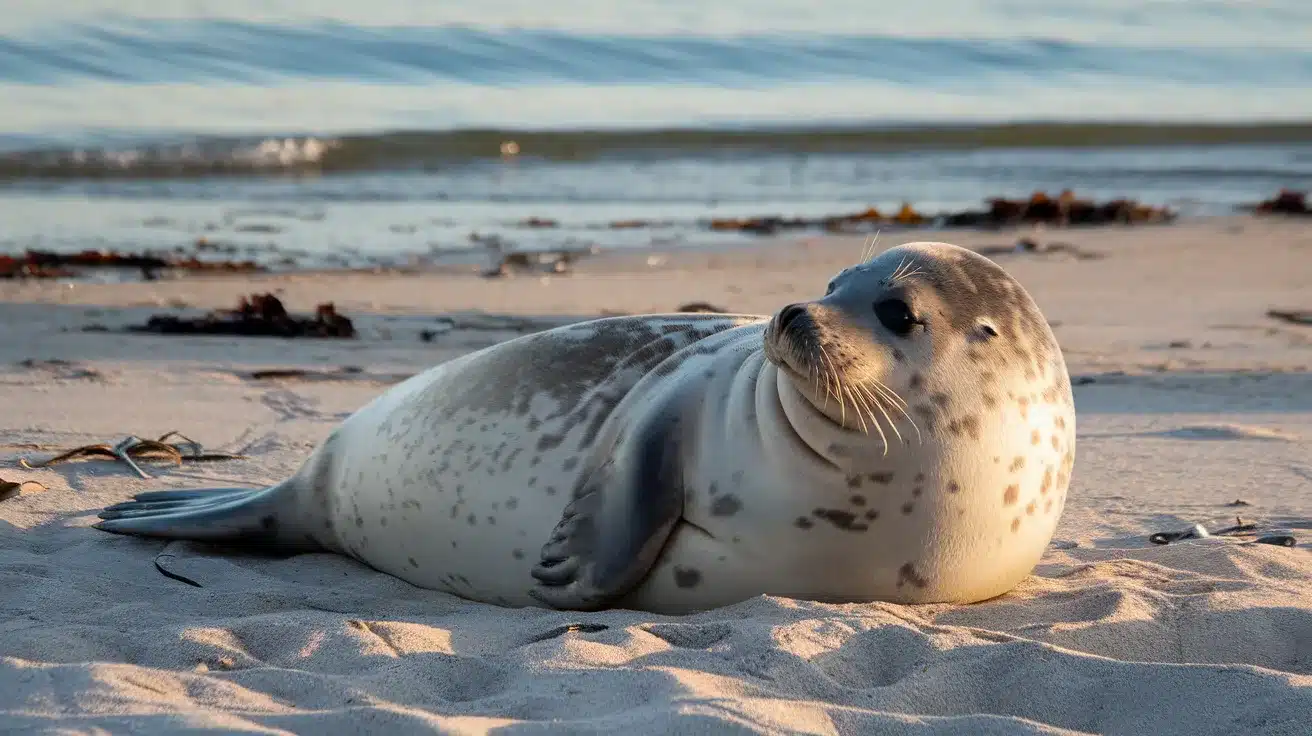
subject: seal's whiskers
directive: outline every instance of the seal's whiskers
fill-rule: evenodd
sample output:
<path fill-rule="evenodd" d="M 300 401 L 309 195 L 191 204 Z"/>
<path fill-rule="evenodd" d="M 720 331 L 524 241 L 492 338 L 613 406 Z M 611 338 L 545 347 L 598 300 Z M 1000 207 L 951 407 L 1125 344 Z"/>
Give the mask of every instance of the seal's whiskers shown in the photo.
<path fill-rule="evenodd" d="M 923 443 L 923 438 L 920 429 L 915 421 L 907 411 L 908 406 L 904 399 L 895 391 L 880 381 L 867 370 L 864 375 L 860 378 L 859 383 L 864 390 L 874 393 L 878 399 L 883 399 L 876 404 L 884 411 L 883 403 L 887 402 L 910 423 L 917 435 L 917 441 Z M 890 425 L 898 435 L 899 439 L 904 441 L 896 427 L 896 423 L 885 412 L 885 417 L 889 419 Z"/>
<path fill-rule="evenodd" d="M 900 404 L 895 402 L 893 406 L 911 425 L 916 433 L 918 443 L 923 443 L 923 439 L 920 429 L 915 421 L 906 410 L 904 402 Z M 876 381 L 875 386 L 876 389 L 895 398 L 900 402 L 901 398 L 891 389 Z"/>
<path fill-rule="evenodd" d="M 817 370 L 815 366 L 819 359 L 815 346 L 811 346 L 808 351 L 807 370 L 817 393 L 819 392 L 819 382 L 822 377 L 824 380 L 824 409 L 827 409 L 829 400 L 831 396 L 838 400 L 838 396 L 831 382 L 829 372 Z"/>
<path fill-rule="evenodd" d="M 863 247 L 859 263 L 866 263 L 872 256 L 876 247 L 880 233 L 881 232 L 877 230 L 871 238 L 867 241 Z"/>
<path fill-rule="evenodd" d="M 856 384 L 856 388 L 865 394 L 886 420 L 900 442 L 905 443 L 905 441 L 897 427 L 895 421 L 891 418 L 886 409 L 880 395 L 871 390 L 869 386 L 862 384 Z"/>
<path fill-rule="evenodd" d="M 853 392 L 850 387 L 843 384 L 840 377 L 838 380 L 845 401 L 851 398 L 856 416 L 861 425 L 862 433 L 869 434 L 868 428 L 865 415 L 869 412 L 869 407 L 866 406 L 860 395 Z M 873 420 L 873 413 L 870 418 Z M 832 361 L 830 363 L 832 367 Z"/>
<path fill-rule="evenodd" d="M 818 372 L 823 374 L 826 381 L 827 391 L 832 393 L 839 403 L 841 421 L 845 422 L 846 400 L 844 396 L 841 379 L 822 345 L 816 344 L 813 348 L 813 356 L 818 349 L 818 359 L 810 365 L 812 372 L 817 370 L 816 362 L 821 364 Z M 823 409 L 827 409 L 827 399 Z"/>
<path fill-rule="evenodd" d="M 840 424 L 846 426 L 846 406 L 850 399 L 863 433 L 870 434 L 870 428 L 872 424 L 880 436 L 884 446 L 884 455 L 888 455 L 889 447 L 888 439 L 875 413 L 875 407 L 888 418 L 879 398 L 871 393 L 860 384 L 853 385 L 845 384 L 833 361 L 828 355 L 823 346 L 820 347 L 821 358 L 827 368 L 824 372 L 837 388 L 837 393 L 840 404 Z M 896 428 L 890 419 L 890 427 L 896 432 Z"/>
<path fill-rule="evenodd" d="M 888 402 L 891 406 L 905 417 L 919 433 L 919 429 L 914 420 L 907 412 L 909 405 L 898 393 L 868 373 L 863 377 L 862 382 L 868 390 L 872 390 Z"/>

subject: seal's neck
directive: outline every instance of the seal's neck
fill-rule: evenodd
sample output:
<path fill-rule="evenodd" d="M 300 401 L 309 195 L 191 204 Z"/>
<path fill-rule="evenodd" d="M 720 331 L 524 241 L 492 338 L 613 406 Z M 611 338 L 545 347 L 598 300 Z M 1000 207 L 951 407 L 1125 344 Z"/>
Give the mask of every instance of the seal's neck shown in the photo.
<path fill-rule="evenodd" d="M 781 417 L 801 443 L 827 464 L 847 472 L 871 472 L 894 460 L 896 454 L 905 451 L 904 445 L 916 437 L 905 424 L 894 424 L 899 415 L 887 409 L 882 413 L 873 405 L 858 405 L 850 398 L 845 406 L 832 395 L 826 403 L 823 397 L 816 397 L 786 372 L 768 363 L 762 368 L 763 378 L 770 382 L 776 394 Z"/>
<path fill-rule="evenodd" d="M 761 436 L 765 442 L 784 442 L 794 450 L 811 457 L 815 464 L 828 470 L 839 469 L 846 470 L 851 464 L 849 447 L 860 440 L 860 432 L 847 429 L 832 419 L 806 396 L 786 373 L 767 360 L 762 361 L 756 386 L 755 412 Z"/>

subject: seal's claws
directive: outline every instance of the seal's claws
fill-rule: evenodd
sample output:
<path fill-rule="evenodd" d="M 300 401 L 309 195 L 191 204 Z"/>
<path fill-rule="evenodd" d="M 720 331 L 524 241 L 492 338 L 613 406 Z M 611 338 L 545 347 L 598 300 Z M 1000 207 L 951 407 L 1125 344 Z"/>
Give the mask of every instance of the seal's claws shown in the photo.
<path fill-rule="evenodd" d="M 557 587 L 566 585 L 575 581 L 579 566 L 578 558 L 571 557 L 558 560 L 545 560 L 540 564 L 534 567 L 531 573 L 534 578 L 544 584 Z"/>
<path fill-rule="evenodd" d="M 530 596 L 547 607 L 558 610 L 598 611 L 602 606 L 594 596 L 580 594 L 575 584 L 569 586 L 560 588 L 535 588 L 528 591 Z"/>
<path fill-rule="evenodd" d="M 557 592 L 551 589 L 530 589 L 528 592 L 531 597 L 549 608 L 560 610 L 568 608 L 563 601 L 568 599 L 565 597 L 559 598 L 551 594 Z"/>

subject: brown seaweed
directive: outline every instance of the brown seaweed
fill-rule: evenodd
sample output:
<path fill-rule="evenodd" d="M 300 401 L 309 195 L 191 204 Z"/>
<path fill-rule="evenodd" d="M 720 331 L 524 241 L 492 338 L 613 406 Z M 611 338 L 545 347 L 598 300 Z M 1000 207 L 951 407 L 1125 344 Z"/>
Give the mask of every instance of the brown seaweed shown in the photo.
<path fill-rule="evenodd" d="M 176 431 L 171 431 L 154 440 L 144 439 L 131 435 L 115 444 L 99 443 L 75 448 L 32 464 L 25 457 L 18 460 L 21 466 L 28 469 L 38 469 L 75 459 L 94 456 L 118 460 L 125 463 L 142 478 L 150 478 L 134 460 L 151 457 L 165 459 L 180 465 L 185 461 L 196 462 L 207 462 L 221 460 L 244 459 L 243 455 L 223 453 L 206 453 L 200 444 Z M 178 439 L 169 443 L 172 438 Z"/>
<path fill-rule="evenodd" d="M 167 257 L 146 253 L 121 253 L 116 251 L 86 250 L 74 253 L 63 253 L 48 251 L 28 250 L 20 255 L 0 255 L 0 279 L 31 278 L 44 279 L 77 277 L 84 269 L 139 269 L 146 280 L 155 279 L 159 271 L 174 270 L 190 272 L 210 272 L 247 273 L 266 270 L 253 261 L 204 261 L 192 256 L 176 256 Z"/>
<path fill-rule="evenodd" d="M 1129 198 L 1117 198 L 1102 202 L 1077 198 L 1071 190 L 1063 190 L 1055 198 L 1039 190 L 1026 199 L 989 198 L 986 209 L 929 214 L 923 213 L 904 202 L 896 213 L 885 214 L 872 207 L 857 212 L 814 218 L 788 218 L 780 216 L 762 216 L 743 218 L 718 218 L 704 223 L 712 231 L 734 231 L 753 234 L 770 235 L 792 230 L 821 229 L 830 232 L 848 232 L 882 226 L 912 227 L 937 224 L 946 227 L 998 228 L 1012 226 L 1042 224 L 1058 227 L 1120 224 L 1129 225 L 1168 222 L 1175 219 L 1176 213 L 1168 208 L 1145 205 Z"/>
<path fill-rule="evenodd" d="M 1305 192 L 1287 189 L 1282 189 L 1273 197 L 1248 208 L 1255 214 L 1264 215 L 1276 214 L 1285 215 L 1312 215 L 1312 209 L 1308 204 Z"/>
<path fill-rule="evenodd" d="M 188 318 L 171 315 L 156 315 L 149 318 L 145 325 L 128 326 L 128 331 L 162 334 L 260 336 L 291 338 L 296 337 L 355 338 L 356 332 L 350 319 L 338 313 L 332 303 L 319 304 L 313 317 L 290 315 L 280 300 L 272 294 L 265 293 L 242 297 L 236 310 L 216 310 L 200 317 Z"/>

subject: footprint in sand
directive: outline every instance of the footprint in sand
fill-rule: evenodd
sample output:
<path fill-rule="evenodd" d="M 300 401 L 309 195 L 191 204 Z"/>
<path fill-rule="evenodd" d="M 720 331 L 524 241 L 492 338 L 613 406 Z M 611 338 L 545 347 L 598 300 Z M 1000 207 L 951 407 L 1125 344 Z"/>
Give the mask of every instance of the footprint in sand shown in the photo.
<path fill-rule="evenodd" d="M 271 390 L 264 393 L 260 399 L 263 404 L 277 414 L 280 421 L 290 421 L 298 419 L 316 419 L 321 417 L 322 413 L 316 406 L 316 401 L 287 390 Z"/>
<path fill-rule="evenodd" d="M 691 624 L 673 623 L 651 623 L 640 625 L 639 628 L 663 640 L 674 647 L 698 649 L 706 649 L 732 635 L 732 629 L 727 624 L 712 622 Z"/>

